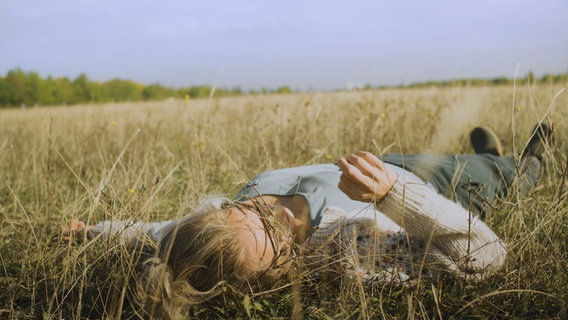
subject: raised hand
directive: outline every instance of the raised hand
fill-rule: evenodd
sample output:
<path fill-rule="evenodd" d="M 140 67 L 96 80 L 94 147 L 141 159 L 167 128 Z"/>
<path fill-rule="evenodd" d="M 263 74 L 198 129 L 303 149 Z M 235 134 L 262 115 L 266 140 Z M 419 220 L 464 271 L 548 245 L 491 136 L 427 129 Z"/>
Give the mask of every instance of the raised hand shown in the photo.
<path fill-rule="evenodd" d="M 359 151 L 339 160 L 337 164 L 342 172 L 338 186 L 341 191 L 354 200 L 377 203 L 381 201 L 391 190 L 398 177 L 395 172 L 386 167 L 384 163 L 371 153 L 364 151 Z"/>

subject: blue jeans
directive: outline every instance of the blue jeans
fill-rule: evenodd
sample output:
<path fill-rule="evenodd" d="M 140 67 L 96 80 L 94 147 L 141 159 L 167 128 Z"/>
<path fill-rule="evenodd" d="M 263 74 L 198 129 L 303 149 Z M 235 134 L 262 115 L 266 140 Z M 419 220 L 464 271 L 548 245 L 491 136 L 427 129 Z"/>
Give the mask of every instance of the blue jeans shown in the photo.
<path fill-rule="evenodd" d="M 517 176 L 517 169 L 513 157 L 501 157 L 489 154 L 456 155 L 452 156 L 436 155 L 411 155 L 389 154 L 382 157 L 383 161 L 406 169 L 434 187 L 439 193 L 459 203 L 466 209 L 483 218 L 494 202 L 496 198 L 504 197 Z M 536 183 L 538 172 L 529 171 L 524 181 L 526 191 Z"/>

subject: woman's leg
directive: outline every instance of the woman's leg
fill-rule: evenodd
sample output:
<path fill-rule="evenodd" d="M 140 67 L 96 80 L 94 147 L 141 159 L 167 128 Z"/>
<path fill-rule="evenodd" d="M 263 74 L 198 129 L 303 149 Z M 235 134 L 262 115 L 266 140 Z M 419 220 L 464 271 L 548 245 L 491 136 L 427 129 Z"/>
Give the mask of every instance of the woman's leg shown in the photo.
<path fill-rule="evenodd" d="M 487 153 L 467 155 L 444 156 L 436 155 L 406 155 L 390 154 L 383 157 L 382 161 L 402 167 L 412 172 L 426 182 L 430 184 L 441 194 L 460 203 L 466 209 L 484 218 L 486 212 L 492 205 L 496 198 L 505 196 L 514 181 L 518 181 L 522 190 L 526 192 L 532 188 L 536 183 L 540 174 L 542 157 L 546 144 L 553 140 L 553 131 L 547 124 L 541 123 L 536 126 L 518 164 L 512 157 L 500 156 L 496 153 Z"/>

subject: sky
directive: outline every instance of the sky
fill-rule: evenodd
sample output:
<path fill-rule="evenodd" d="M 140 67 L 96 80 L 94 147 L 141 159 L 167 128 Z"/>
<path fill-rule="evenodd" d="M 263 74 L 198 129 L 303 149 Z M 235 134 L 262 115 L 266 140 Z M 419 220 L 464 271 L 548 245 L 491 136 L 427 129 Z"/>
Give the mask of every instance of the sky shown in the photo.
<path fill-rule="evenodd" d="M 91 81 L 107 81 L 114 78 L 128 79 L 145 84 L 157 83 L 176 88 L 197 85 L 206 85 L 228 88 L 240 87 L 245 90 L 286 86 L 296 90 L 333 90 L 362 85 L 385 86 L 425 81 L 476 77 L 480 78 L 513 77 L 531 70 L 537 75 L 568 72 L 568 0 L 484 0 L 468 1 L 450 0 L 348 1 L 292 0 L 288 1 L 230 0 L 194 1 L 190 0 L 0 0 L 0 76 L 15 68 L 37 72 L 42 76 L 74 78 L 84 72 Z"/>

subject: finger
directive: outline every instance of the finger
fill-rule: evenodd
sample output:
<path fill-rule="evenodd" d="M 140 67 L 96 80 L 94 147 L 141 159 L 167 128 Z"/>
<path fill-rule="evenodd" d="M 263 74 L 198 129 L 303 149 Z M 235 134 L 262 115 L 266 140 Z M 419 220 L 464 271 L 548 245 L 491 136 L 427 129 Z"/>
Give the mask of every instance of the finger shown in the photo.
<path fill-rule="evenodd" d="M 337 163 L 337 164 L 340 169 L 342 173 L 342 175 L 346 176 L 353 177 L 359 174 L 361 174 L 359 170 L 351 164 L 344 158 L 340 158 Z"/>
<path fill-rule="evenodd" d="M 366 151 L 357 151 L 355 154 L 360 157 L 366 161 L 372 166 L 376 167 L 380 169 L 384 168 L 384 162 L 379 159 L 378 157 L 371 153 Z"/>
<path fill-rule="evenodd" d="M 379 171 L 374 171 L 379 174 L 384 174 L 389 183 L 393 183 L 397 180 L 398 176 L 395 172 L 388 168 L 385 163 L 373 154 L 365 151 L 359 151 L 355 153 L 366 161 L 374 168 Z"/>
<path fill-rule="evenodd" d="M 336 163 L 336 164 L 342 172 L 345 170 L 348 165 L 344 157 L 341 157 Z"/>
<path fill-rule="evenodd" d="M 369 192 L 370 189 L 371 191 L 375 183 L 372 178 L 366 176 L 359 172 L 355 169 L 356 173 L 355 175 L 343 174 L 340 177 L 340 181 L 343 189 L 348 190 L 347 193 L 352 194 L 357 194 L 365 192 Z"/>
<path fill-rule="evenodd" d="M 337 164 L 341 170 L 342 171 L 342 175 L 341 176 L 349 180 L 353 183 L 356 184 L 360 184 L 365 183 L 363 182 L 370 178 L 369 177 L 365 175 L 355 166 L 354 166 L 348 162 L 345 158 L 341 158 L 338 162 Z"/>
<path fill-rule="evenodd" d="M 381 173 L 367 161 L 364 159 L 356 155 L 353 154 L 347 157 L 347 161 L 358 169 L 360 170 L 360 172 L 367 176 L 372 177 L 376 177 L 376 176 Z"/>

